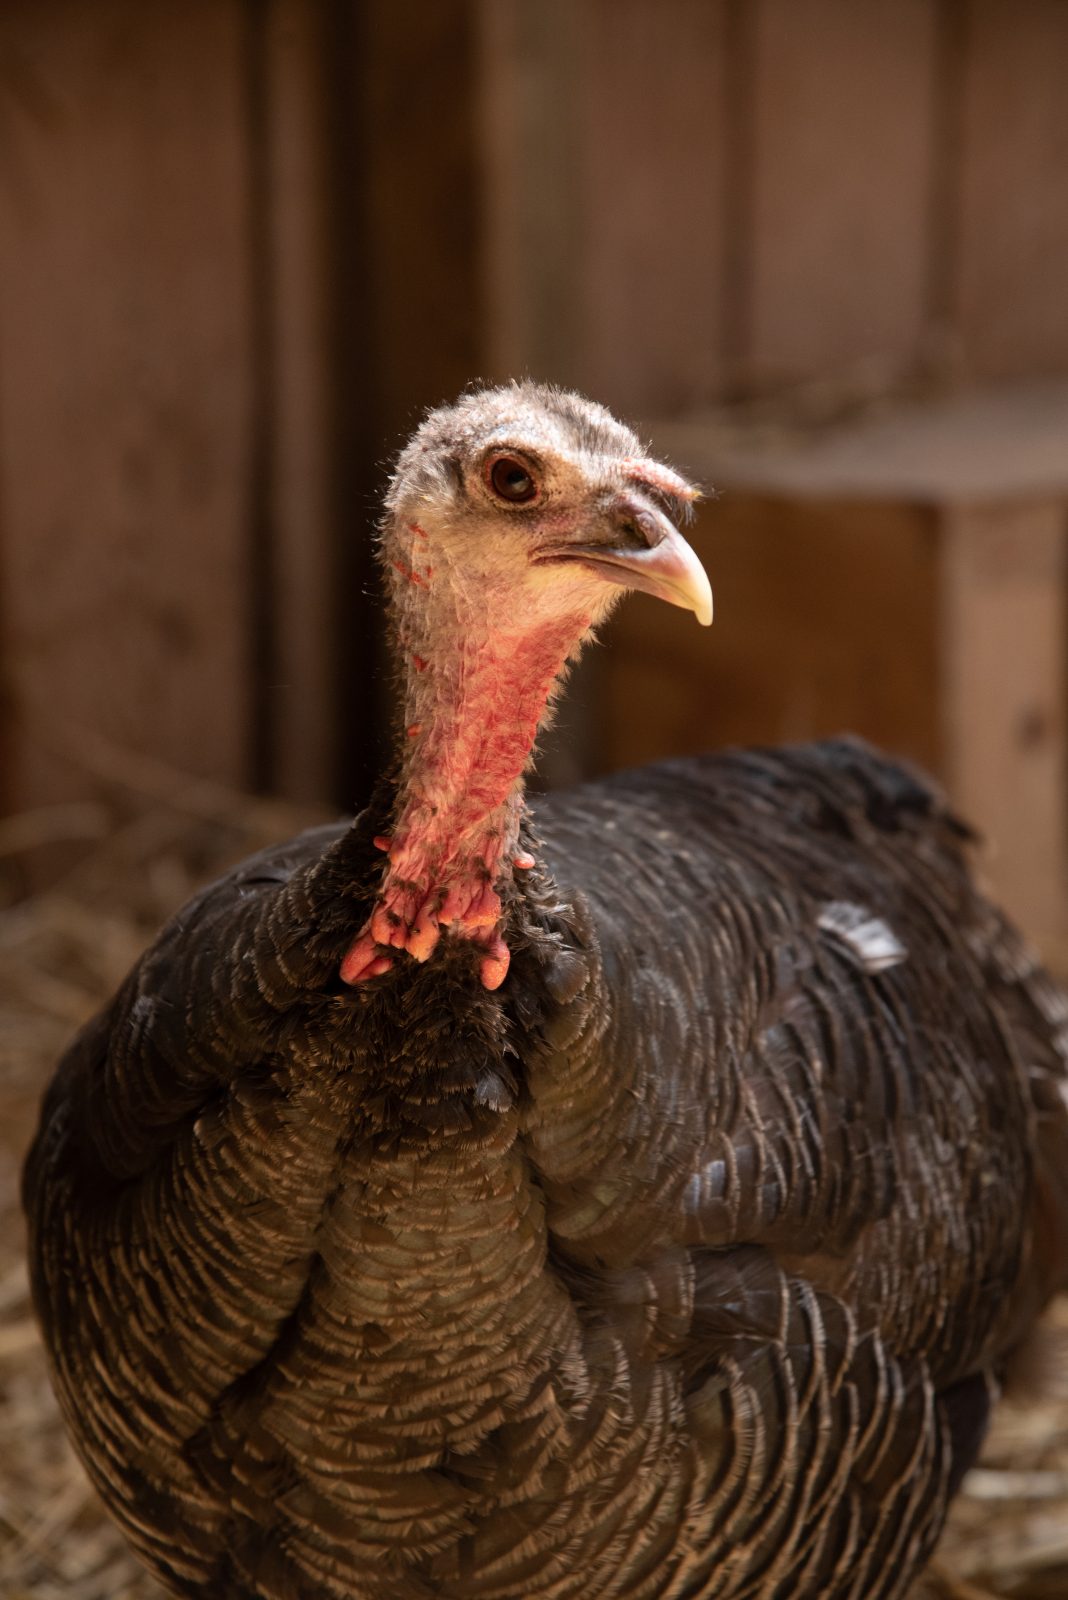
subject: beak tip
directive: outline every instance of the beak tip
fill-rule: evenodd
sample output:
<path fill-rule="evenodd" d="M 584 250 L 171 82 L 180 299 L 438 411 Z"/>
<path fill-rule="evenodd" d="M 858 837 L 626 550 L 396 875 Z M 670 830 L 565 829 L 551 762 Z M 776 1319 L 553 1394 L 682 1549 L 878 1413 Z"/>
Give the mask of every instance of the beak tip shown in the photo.
<path fill-rule="evenodd" d="M 713 593 L 706 573 L 695 557 L 687 587 L 690 608 L 699 624 L 705 628 L 712 625 L 714 614 L 714 606 Z"/>

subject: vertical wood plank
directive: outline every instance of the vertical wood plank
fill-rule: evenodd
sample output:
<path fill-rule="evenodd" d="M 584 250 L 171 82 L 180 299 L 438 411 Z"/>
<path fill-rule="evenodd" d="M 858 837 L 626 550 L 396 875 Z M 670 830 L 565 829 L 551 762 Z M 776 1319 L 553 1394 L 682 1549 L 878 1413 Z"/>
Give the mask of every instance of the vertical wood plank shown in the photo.
<path fill-rule="evenodd" d="M 483 0 L 480 9 L 480 75 L 486 207 L 485 278 L 490 372 L 500 378 L 527 373 L 577 386 L 632 415 L 670 415 L 717 400 L 723 385 L 722 317 L 726 50 L 724 0 L 666 0 L 653 7 L 641 0 Z"/>
<path fill-rule="evenodd" d="M 841 378 L 861 369 L 874 383 L 891 381 L 914 365 L 922 345 L 927 269 L 925 243 L 930 187 L 935 35 L 931 0 L 804 0 L 753 0 L 754 102 L 752 109 L 755 174 L 752 205 L 750 349 L 739 375 L 745 387 L 760 389 L 817 378 Z"/>
<path fill-rule="evenodd" d="M 954 803 L 986 833 L 993 847 L 987 870 L 1008 910 L 1032 937 L 1049 949 L 1064 940 L 1068 864 L 1065 825 L 1068 772 L 1064 670 L 1066 548 L 1068 517 L 1063 501 L 955 508 L 946 513 L 943 540 L 942 648 L 944 771 Z"/>
<path fill-rule="evenodd" d="M 380 436 L 391 448 L 400 444 L 426 405 L 450 399 L 481 370 L 484 359 L 483 325 L 479 301 L 481 246 L 475 99 L 476 24 L 472 0 L 444 0 L 430 8 L 419 0 L 375 0 L 362 6 L 361 129 L 367 182 L 364 244 L 368 257 L 366 349 L 373 369 Z"/>
<path fill-rule="evenodd" d="M 272 360 L 268 396 L 272 450 L 264 465 L 272 507 L 274 555 L 272 581 L 274 669 L 267 700 L 272 729 L 272 788 L 294 799 L 324 799 L 332 795 L 335 776 L 336 722 L 335 573 L 330 416 L 331 376 L 330 237 L 325 62 L 329 44 L 323 7 L 305 0 L 272 0 L 266 22 L 268 219 L 269 275 Z"/>
<path fill-rule="evenodd" d="M 976 376 L 1007 377 L 1068 370 L 1068 7 L 1060 0 L 1028 0 L 1027 5 L 1007 6 L 998 0 L 970 0 L 961 153 L 957 324 L 966 371 Z"/>
<path fill-rule="evenodd" d="M 581 282 L 586 241 L 578 134 L 578 99 L 583 89 L 579 55 L 585 0 L 479 0 L 477 12 L 479 133 L 484 216 L 481 267 L 486 324 L 485 363 L 488 377 L 503 380 L 528 375 L 573 385 L 582 384 L 584 335 L 576 286 Z"/>
<path fill-rule="evenodd" d="M 723 384 L 722 326 L 726 68 L 724 2 L 717 0 L 588 0 L 583 15 L 577 158 L 582 164 L 585 247 L 582 263 L 582 383 L 600 398 L 630 414 L 668 416 L 715 402 Z"/>
<path fill-rule="evenodd" d="M 248 706 L 246 528 L 250 375 L 247 291 L 247 161 L 242 86 L 242 17 L 237 0 L 102 0 L 90 8 L 71 0 L 7 4 L 0 19 L 0 58 L 17 61 L 30 90 L 4 109 L 8 126 L 0 182 L 0 512 L 4 533 L 6 668 L 24 712 L 15 729 L 6 803 L 21 806 L 83 793 L 91 785 L 75 761 L 58 754 L 69 723 L 192 772 L 240 783 L 247 777 Z"/>

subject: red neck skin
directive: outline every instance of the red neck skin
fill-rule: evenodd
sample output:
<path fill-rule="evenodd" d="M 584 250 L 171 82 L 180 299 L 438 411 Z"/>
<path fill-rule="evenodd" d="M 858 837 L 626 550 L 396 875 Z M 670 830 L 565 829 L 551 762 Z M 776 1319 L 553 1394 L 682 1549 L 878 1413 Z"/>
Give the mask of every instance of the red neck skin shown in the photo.
<path fill-rule="evenodd" d="M 523 804 L 523 776 L 557 679 L 591 623 L 587 615 L 530 619 L 501 628 L 488 620 L 507 613 L 507 596 L 499 608 L 484 594 L 477 614 L 444 583 L 429 595 L 425 576 L 396 562 L 395 594 L 406 679 L 402 772 L 389 839 L 376 841 L 388 852 L 388 863 L 372 914 L 346 955 L 340 973 L 346 982 L 359 984 L 392 966 L 391 951 L 405 951 L 420 962 L 430 957 L 444 929 L 481 947 L 480 975 L 485 988 L 497 989 L 508 971 L 509 953 L 501 934 L 500 884 L 513 868 L 533 865 L 531 858 L 516 855 Z"/>

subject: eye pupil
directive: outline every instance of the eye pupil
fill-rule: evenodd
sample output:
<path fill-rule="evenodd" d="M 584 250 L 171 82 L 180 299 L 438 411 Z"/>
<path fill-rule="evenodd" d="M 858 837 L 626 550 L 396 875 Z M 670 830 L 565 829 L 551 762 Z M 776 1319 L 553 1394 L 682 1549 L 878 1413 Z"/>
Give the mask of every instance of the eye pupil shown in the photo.
<path fill-rule="evenodd" d="M 518 459 L 511 457 L 500 457 L 490 466 L 489 481 L 493 492 L 500 498 L 511 503 L 523 503 L 535 498 L 537 487 L 527 467 Z"/>

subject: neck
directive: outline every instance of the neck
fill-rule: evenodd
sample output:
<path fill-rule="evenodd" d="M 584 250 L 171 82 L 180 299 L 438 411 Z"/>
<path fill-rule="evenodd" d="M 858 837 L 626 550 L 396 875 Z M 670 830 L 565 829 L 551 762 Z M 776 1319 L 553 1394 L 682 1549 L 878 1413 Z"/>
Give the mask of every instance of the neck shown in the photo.
<path fill-rule="evenodd" d="M 377 841 L 388 853 L 388 864 L 373 914 L 343 963 L 342 974 L 350 983 L 385 971 L 391 962 L 383 947 L 405 951 L 419 961 L 428 959 L 444 928 L 480 946 L 482 983 L 496 988 L 507 973 L 509 954 L 501 932 L 501 888 L 515 867 L 534 865 L 518 849 L 525 772 L 563 667 L 590 624 L 589 616 L 519 619 L 498 626 L 493 619 L 508 610 L 483 594 L 477 612 L 456 584 L 432 585 L 432 572 L 398 563 L 394 565 L 396 628 L 404 680 L 399 782 L 389 838 Z"/>

